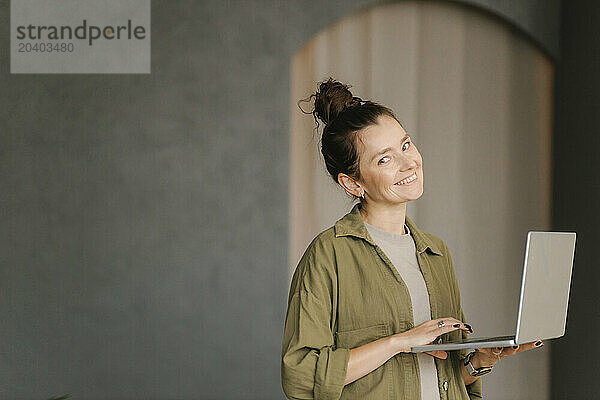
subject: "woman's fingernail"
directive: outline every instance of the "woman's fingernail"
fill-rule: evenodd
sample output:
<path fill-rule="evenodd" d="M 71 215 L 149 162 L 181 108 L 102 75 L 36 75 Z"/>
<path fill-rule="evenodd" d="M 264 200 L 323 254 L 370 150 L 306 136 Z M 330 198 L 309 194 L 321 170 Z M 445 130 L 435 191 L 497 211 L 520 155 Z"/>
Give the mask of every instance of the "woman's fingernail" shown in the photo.
<path fill-rule="evenodd" d="M 511 347 L 514 349 L 518 349 L 518 346 L 516 345 Z"/>
<path fill-rule="evenodd" d="M 468 332 L 473 333 L 473 329 L 472 328 L 469 324 L 465 324 L 465 327 L 470 331 Z"/>
<path fill-rule="evenodd" d="M 535 344 L 535 346 L 539 347 L 543 345 L 543 342 L 541 341 L 537 341 Z"/>
<path fill-rule="evenodd" d="M 454 324 L 453 327 L 458 328 L 460 327 L 460 324 Z"/>

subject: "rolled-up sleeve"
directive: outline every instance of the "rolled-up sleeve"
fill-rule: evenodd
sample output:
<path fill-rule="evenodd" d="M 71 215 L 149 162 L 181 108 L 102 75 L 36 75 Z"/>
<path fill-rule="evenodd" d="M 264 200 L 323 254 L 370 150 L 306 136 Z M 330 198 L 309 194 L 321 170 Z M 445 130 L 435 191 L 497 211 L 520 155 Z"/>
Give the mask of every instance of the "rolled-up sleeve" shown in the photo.
<path fill-rule="evenodd" d="M 282 387 L 286 396 L 290 399 L 311 399 L 336 400 L 340 398 L 344 384 L 349 356 L 349 350 L 344 348 L 335 348 L 334 336 L 332 327 L 335 322 L 335 306 L 337 302 L 335 293 L 336 281 L 331 275 L 331 269 L 322 264 L 327 261 L 328 256 L 316 250 L 313 242 L 304 255 L 295 271 L 290 290 L 283 338 L 281 372 Z"/>

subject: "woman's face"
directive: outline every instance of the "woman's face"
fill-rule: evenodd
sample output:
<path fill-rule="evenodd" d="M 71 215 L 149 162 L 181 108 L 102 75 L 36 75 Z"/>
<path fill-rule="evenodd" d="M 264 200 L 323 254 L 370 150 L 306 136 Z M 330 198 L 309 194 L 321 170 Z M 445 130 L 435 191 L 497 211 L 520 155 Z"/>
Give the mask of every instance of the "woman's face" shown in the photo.
<path fill-rule="evenodd" d="M 357 182 L 362 185 L 367 202 L 379 203 L 383 205 L 395 205 L 417 199 L 423 194 L 423 187 L 422 157 L 402 127 L 395 119 L 381 116 L 378 120 L 378 124 L 370 127 L 361 132 L 358 138 L 359 164 L 361 179 Z"/>

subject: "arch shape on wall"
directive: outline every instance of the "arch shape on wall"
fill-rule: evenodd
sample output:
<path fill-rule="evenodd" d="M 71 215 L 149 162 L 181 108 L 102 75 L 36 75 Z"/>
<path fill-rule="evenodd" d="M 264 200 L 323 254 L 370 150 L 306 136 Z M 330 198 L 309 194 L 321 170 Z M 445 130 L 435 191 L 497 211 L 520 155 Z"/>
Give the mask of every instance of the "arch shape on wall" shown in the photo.
<path fill-rule="evenodd" d="M 294 54 L 291 65 L 290 212 L 289 259 L 290 275 L 307 245 L 318 232 L 329 227 L 350 209 L 351 201 L 327 174 L 316 143 L 321 129 L 312 137 L 315 121 L 297 108 L 298 99 L 305 98 L 316 89 L 316 83 L 330 76 L 352 85 L 355 95 L 380 102 L 393 109 L 424 157 L 425 190 L 422 197 L 408 205 L 407 213 L 420 227 L 443 238 L 451 250 L 461 289 L 464 311 L 479 335 L 510 333 L 514 328 L 512 310 L 516 310 L 526 230 L 550 228 L 552 87 L 554 70 L 552 62 L 539 48 L 500 20 L 476 9 L 447 2 L 403 1 L 362 9 L 321 31 Z M 548 397 L 549 359 L 547 346 L 541 354 L 525 354 L 511 361 L 513 368 L 501 369 L 485 390 L 495 397 L 507 396 L 506 388 L 522 390 L 517 397 L 544 399 Z"/>

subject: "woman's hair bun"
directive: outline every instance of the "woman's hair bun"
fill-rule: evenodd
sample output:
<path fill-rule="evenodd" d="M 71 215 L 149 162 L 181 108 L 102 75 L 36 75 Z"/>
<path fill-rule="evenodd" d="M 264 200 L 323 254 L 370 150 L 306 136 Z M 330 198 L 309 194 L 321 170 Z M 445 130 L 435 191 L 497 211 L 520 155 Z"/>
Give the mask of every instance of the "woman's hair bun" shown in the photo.
<path fill-rule="evenodd" d="M 330 78 L 317 84 L 317 91 L 312 93 L 309 97 L 298 101 L 298 106 L 304 114 L 312 114 L 318 130 L 320 119 L 325 125 L 321 137 L 320 146 L 327 170 L 334 182 L 338 183 L 339 173 L 343 173 L 356 179 L 360 179 L 359 158 L 359 150 L 357 146 L 358 137 L 365 128 L 378 124 L 381 116 L 392 118 L 400 123 L 391 109 L 373 101 L 353 96 L 348 88 L 352 87 Z M 309 112 L 304 111 L 300 105 L 301 102 L 310 102 L 314 96 L 314 108 Z"/>
<path fill-rule="evenodd" d="M 346 85 L 330 77 L 328 80 L 319 83 L 318 90 L 314 95 L 315 99 L 314 112 L 315 116 L 319 118 L 326 125 L 330 124 L 343 110 L 349 107 L 362 104 L 362 100 L 358 97 L 353 96 L 349 89 L 351 85 Z"/>

